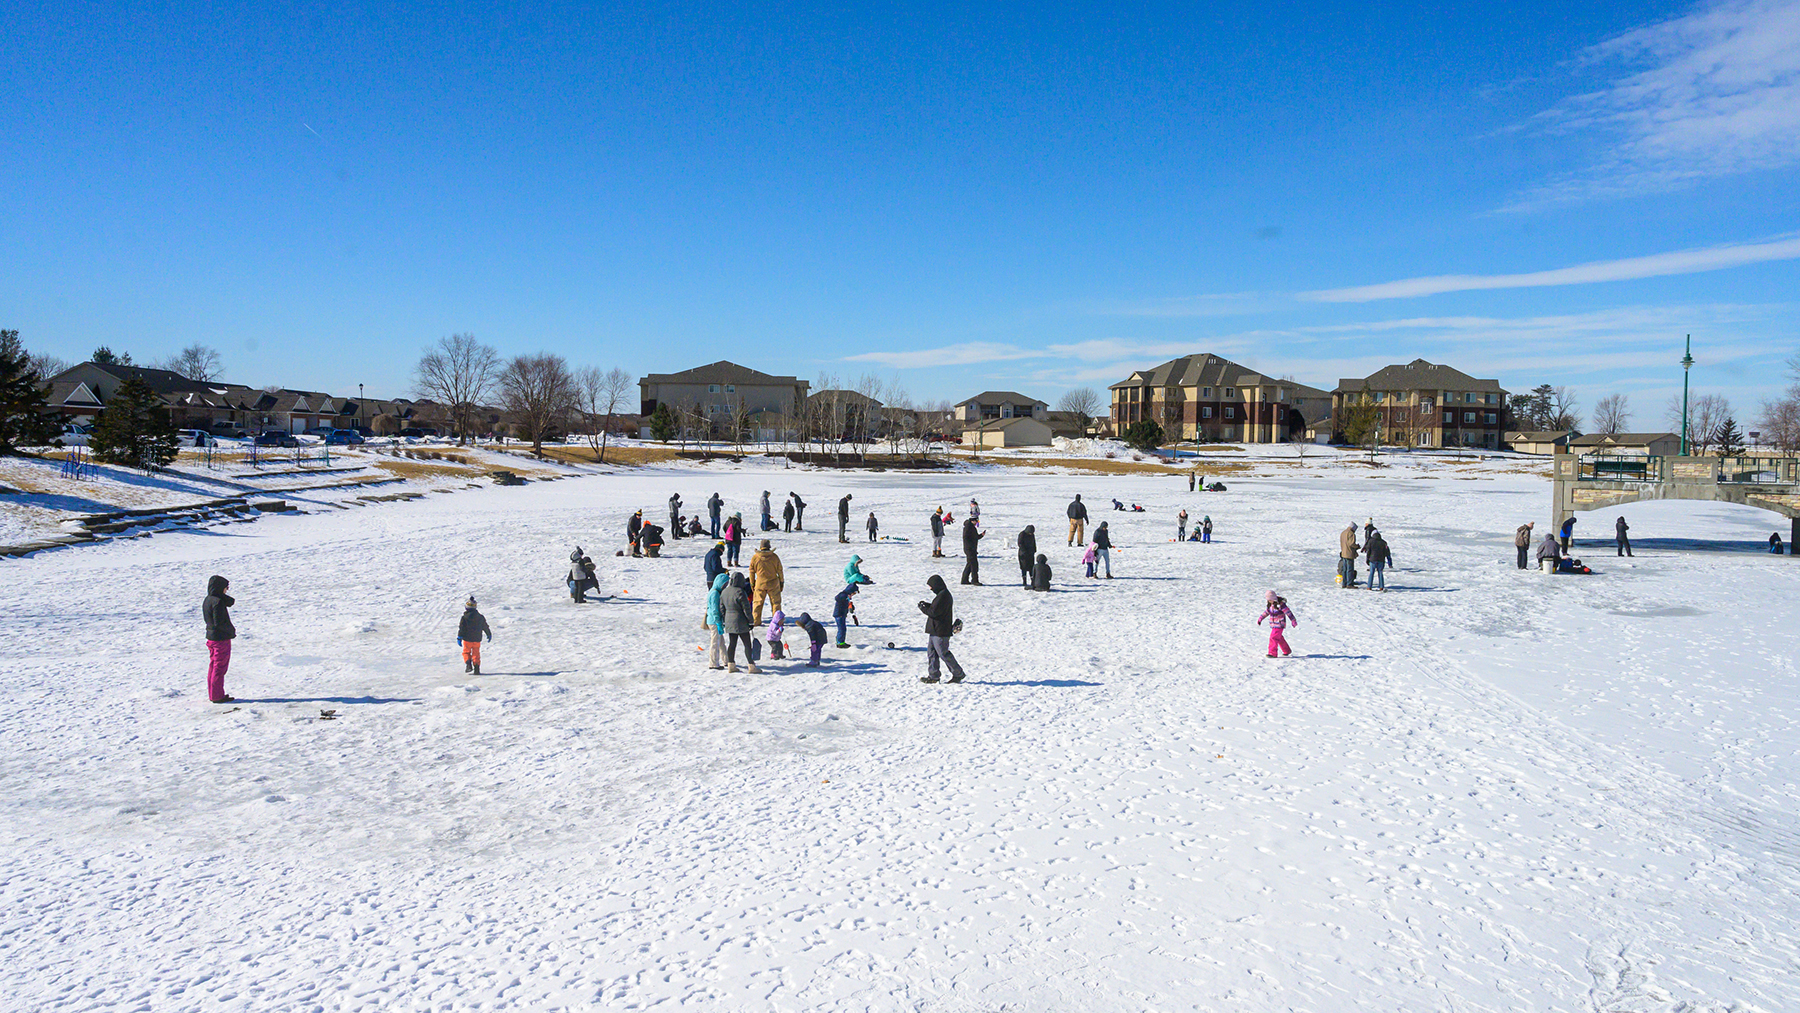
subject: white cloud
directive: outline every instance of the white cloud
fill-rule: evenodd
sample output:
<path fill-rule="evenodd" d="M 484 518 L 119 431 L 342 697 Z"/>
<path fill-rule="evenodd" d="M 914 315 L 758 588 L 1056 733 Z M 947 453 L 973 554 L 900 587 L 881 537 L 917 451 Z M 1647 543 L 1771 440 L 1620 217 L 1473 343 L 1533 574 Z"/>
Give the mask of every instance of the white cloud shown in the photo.
<path fill-rule="evenodd" d="M 1371 285 L 1301 293 L 1303 300 L 1326 302 L 1360 302 L 1396 298 L 1409 298 L 1458 291 L 1554 286 L 1637 279 L 1703 272 L 1761 262 L 1800 258 L 1800 236 L 1775 240 L 1681 251 L 1586 264 L 1543 271 L 1500 275 L 1447 275 L 1412 278 Z"/>
<path fill-rule="evenodd" d="M 1533 119 L 1532 125 L 1551 133 L 1603 133 L 1611 146 L 1598 163 L 1526 193 L 1510 209 L 1527 210 L 1569 200 L 1661 192 L 1704 179 L 1800 163 L 1800 0 L 1728 0 L 1606 40 L 1583 54 L 1583 65 L 1618 64 L 1639 69 L 1609 81 L 1602 89 L 1567 99 Z"/>

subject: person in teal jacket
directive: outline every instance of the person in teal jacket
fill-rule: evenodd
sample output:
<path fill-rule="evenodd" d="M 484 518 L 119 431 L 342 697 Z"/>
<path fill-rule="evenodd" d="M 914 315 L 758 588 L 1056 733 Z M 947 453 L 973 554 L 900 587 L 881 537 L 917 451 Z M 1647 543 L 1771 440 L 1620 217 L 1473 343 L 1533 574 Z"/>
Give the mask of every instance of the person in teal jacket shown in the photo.
<path fill-rule="evenodd" d="M 725 647 L 723 632 L 722 595 L 729 582 L 729 574 L 722 572 L 715 576 L 707 597 L 706 608 L 706 626 L 711 632 L 709 670 L 722 670 Z"/>
<path fill-rule="evenodd" d="M 872 585 L 874 581 L 860 570 L 860 563 L 863 559 L 858 555 L 853 555 L 846 567 L 843 574 L 844 581 L 849 584 L 868 584 Z"/>

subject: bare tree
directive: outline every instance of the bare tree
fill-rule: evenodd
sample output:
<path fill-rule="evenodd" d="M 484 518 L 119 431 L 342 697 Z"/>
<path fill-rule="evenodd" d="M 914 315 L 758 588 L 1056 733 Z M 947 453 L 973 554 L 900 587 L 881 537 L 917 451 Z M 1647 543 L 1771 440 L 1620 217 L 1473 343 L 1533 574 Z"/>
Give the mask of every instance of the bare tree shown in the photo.
<path fill-rule="evenodd" d="M 477 341 L 472 334 L 459 334 L 442 339 L 435 348 L 427 348 L 415 368 L 414 391 L 419 397 L 443 404 L 450 415 L 459 444 L 469 439 L 470 419 L 479 403 L 490 398 L 502 376 L 498 353 L 491 347 Z M 520 357 L 507 367 L 508 374 L 526 357 Z"/>
<path fill-rule="evenodd" d="M 1764 402 L 1758 420 L 1760 433 L 1759 442 L 1771 445 L 1785 453 L 1792 453 L 1800 448 L 1800 386 L 1796 386 L 1779 398 Z"/>
<path fill-rule="evenodd" d="M 1601 398 L 1596 402 L 1592 418 L 1595 432 L 1602 434 L 1615 434 L 1627 431 L 1632 416 L 1627 395 L 1612 394 Z"/>
<path fill-rule="evenodd" d="M 154 367 L 174 372 L 190 380 L 201 382 L 213 381 L 220 376 L 222 368 L 222 358 L 217 350 L 196 342 L 155 365 Z"/>
<path fill-rule="evenodd" d="M 499 385 L 503 407 L 533 446 L 533 454 L 541 456 L 545 437 L 565 424 L 570 414 L 575 412 L 579 398 L 579 387 L 562 356 L 547 353 L 516 356 L 500 374 Z"/>
<path fill-rule="evenodd" d="M 743 456 L 746 436 L 750 428 L 752 411 L 743 395 L 728 395 L 729 420 L 732 441 L 737 456 Z"/>
<path fill-rule="evenodd" d="M 1100 411 L 1102 404 L 1099 394 L 1091 387 L 1084 386 L 1071 389 L 1063 393 L 1057 402 L 1057 410 L 1075 416 L 1080 429 L 1080 436 L 1085 437 L 1094 416 Z"/>
<path fill-rule="evenodd" d="M 1713 444 L 1718 428 L 1732 412 L 1728 399 L 1719 394 L 1702 394 L 1689 397 L 1687 416 L 1687 436 L 1690 453 L 1706 454 Z M 1665 417 L 1671 431 L 1680 433 L 1682 424 L 1682 398 L 1673 395 L 1666 406 Z"/>
<path fill-rule="evenodd" d="M 594 365 L 580 370 L 576 377 L 581 411 L 588 425 L 590 446 L 594 449 L 598 463 L 604 464 L 608 438 L 614 417 L 629 403 L 632 378 L 625 370 L 616 367 L 610 370 L 603 370 Z"/>
<path fill-rule="evenodd" d="M 1571 389 L 1565 386 L 1553 386 L 1548 393 L 1546 428 L 1551 431 L 1577 430 L 1580 422 L 1579 400 Z"/>
<path fill-rule="evenodd" d="M 26 371 L 40 380 L 46 380 L 70 368 L 70 363 L 59 357 L 46 353 L 28 353 Z"/>

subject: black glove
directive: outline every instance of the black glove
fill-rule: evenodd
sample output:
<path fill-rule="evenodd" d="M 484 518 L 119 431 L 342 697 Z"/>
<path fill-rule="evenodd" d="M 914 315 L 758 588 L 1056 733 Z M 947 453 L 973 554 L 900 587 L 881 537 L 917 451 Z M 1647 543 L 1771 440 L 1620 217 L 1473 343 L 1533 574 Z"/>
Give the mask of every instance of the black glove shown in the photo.
<path fill-rule="evenodd" d="M 921 601 L 917 602 L 920 612 L 929 616 L 930 612 L 930 604 L 925 601 Z"/>

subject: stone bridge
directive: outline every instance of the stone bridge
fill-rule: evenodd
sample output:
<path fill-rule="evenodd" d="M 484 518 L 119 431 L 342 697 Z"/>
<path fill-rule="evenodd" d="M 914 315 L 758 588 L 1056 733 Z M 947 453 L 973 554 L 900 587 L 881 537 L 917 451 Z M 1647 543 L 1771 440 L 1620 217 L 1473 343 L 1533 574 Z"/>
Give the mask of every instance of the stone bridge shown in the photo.
<path fill-rule="evenodd" d="M 1790 519 L 1790 547 L 1800 542 L 1800 457 L 1705 457 L 1683 456 L 1612 457 L 1563 454 L 1554 458 L 1554 507 L 1557 526 L 1577 512 L 1603 509 L 1641 500 L 1680 499 L 1732 502 L 1765 509 Z"/>

